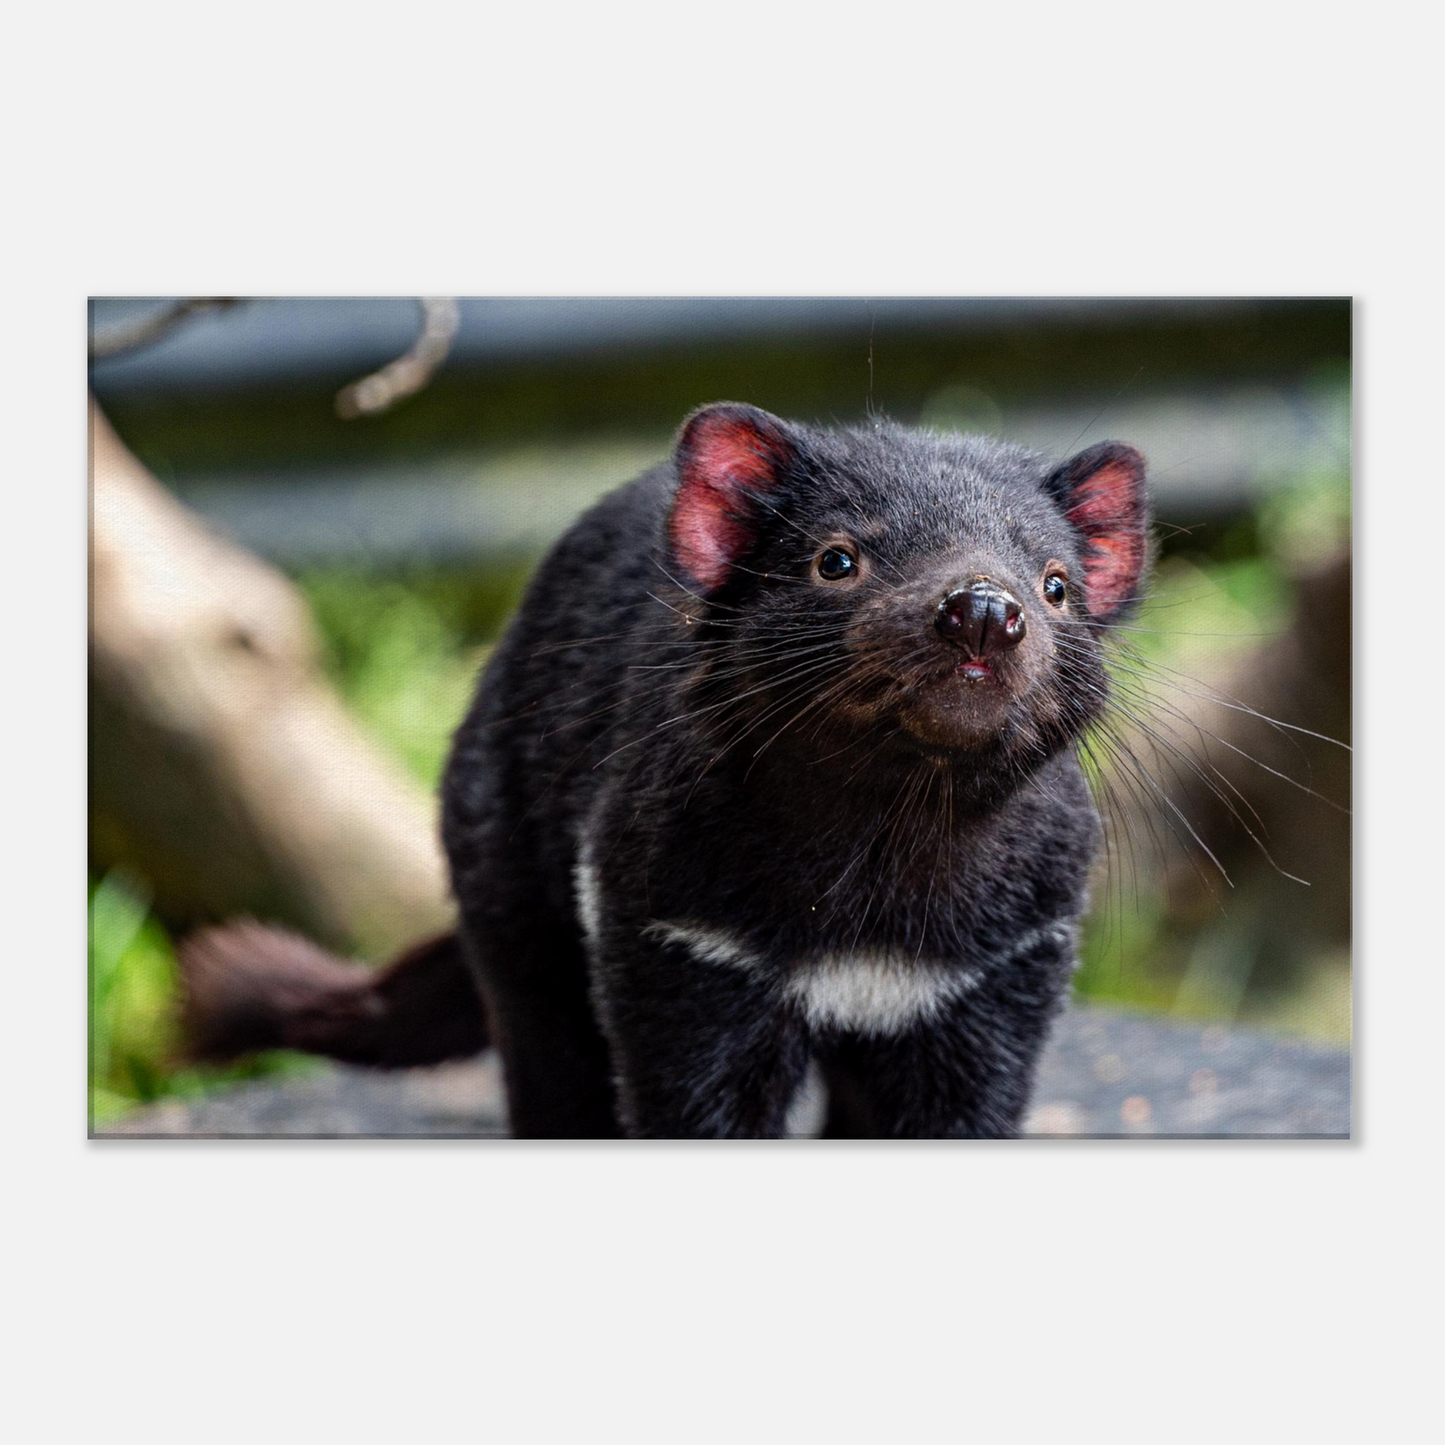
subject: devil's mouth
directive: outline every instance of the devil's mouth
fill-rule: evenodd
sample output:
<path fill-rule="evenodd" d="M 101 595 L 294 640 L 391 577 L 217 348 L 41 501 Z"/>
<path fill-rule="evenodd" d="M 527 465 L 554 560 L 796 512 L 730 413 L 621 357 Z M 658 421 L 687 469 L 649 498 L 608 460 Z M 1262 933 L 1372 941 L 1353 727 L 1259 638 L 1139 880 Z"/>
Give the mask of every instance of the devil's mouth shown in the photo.
<path fill-rule="evenodd" d="M 983 659 L 966 658 L 954 668 L 955 674 L 971 685 L 996 681 L 995 674 L 991 665 Z"/>
<path fill-rule="evenodd" d="M 953 690 L 961 681 L 970 694 L 977 687 L 1000 688 L 1011 691 L 1016 689 L 1018 678 L 1016 670 L 1007 665 L 1000 666 L 997 659 L 988 659 L 971 656 L 966 656 L 956 661 L 949 661 L 930 670 L 926 675 L 914 677 L 907 682 L 900 682 L 900 690 L 913 697 L 922 698 L 941 689 L 947 692 Z"/>
<path fill-rule="evenodd" d="M 1014 691 L 1015 676 L 1007 667 L 999 668 L 993 661 L 972 657 L 967 657 L 909 676 L 894 674 L 878 678 L 867 692 L 870 702 L 883 705 L 890 701 L 903 704 L 927 704 L 941 693 L 952 693 L 962 682 L 965 695 L 977 695 L 981 692 Z"/>
<path fill-rule="evenodd" d="M 949 749 L 997 732 L 1004 712 L 1016 699 L 1020 678 L 1009 662 L 955 654 L 953 658 L 937 657 L 921 667 L 876 672 L 854 689 L 839 710 L 877 722 L 890 715 L 909 732 L 934 737 L 939 745 Z"/>

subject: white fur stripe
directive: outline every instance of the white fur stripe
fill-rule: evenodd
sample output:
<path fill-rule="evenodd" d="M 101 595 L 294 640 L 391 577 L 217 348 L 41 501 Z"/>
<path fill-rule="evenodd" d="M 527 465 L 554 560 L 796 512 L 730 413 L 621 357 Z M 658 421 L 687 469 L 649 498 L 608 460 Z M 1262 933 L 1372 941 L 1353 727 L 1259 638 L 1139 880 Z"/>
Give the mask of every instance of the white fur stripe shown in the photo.
<path fill-rule="evenodd" d="M 574 891 L 578 918 L 589 947 L 595 948 L 599 939 L 601 924 L 601 894 L 591 839 L 587 838 L 581 843 L 573 873 Z"/>
<path fill-rule="evenodd" d="M 703 961 L 751 971 L 760 969 L 759 961 L 731 936 L 720 930 L 711 929 L 700 925 L 676 924 L 659 921 L 651 924 L 645 931 L 647 935 L 683 946 Z"/>
<path fill-rule="evenodd" d="M 921 1018 L 933 1017 L 949 1002 L 976 986 L 978 974 L 935 962 L 876 951 L 861 951 L 851 954 L 832 954 L 801 964 L 781 981 L 782 994 L 802 1010 L 812 1026 L 878 1033 L 900 1032 Z M 683 946 L 701 961 L 760 974 L 768 972 L 760 960 L 729 934 L 700 925 L 658 921 L 646 930 L 649 935 Z"/>

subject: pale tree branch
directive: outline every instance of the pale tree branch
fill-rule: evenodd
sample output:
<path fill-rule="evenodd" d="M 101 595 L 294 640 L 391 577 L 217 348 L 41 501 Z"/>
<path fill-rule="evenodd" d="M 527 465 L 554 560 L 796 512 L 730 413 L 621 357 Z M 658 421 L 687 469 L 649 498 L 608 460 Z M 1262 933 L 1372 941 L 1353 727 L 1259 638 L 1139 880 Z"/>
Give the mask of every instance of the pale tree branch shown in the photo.
<path fill-rule="evenodd" d="M 182 324 L 199 314 L 226 310 L 240 304 L 241 298 L 227 297 L 184 298 L 130 320 L 118 322 L 91 336 L 88 351 L 90 361 L 102 360 L 156 343 Z"/>
<path fill-rule="evenodd" d="M 336 413 L 344 419 L 383 413 L 401 400 L 415 394 L 424 388 L 448 355 L 460 321 L 460 311 L 455 298 L 418 298 L 421 309 L 421 329 L 415 342 L 406 353 L 370 375 L 343 388 L 336 397 Z"/>

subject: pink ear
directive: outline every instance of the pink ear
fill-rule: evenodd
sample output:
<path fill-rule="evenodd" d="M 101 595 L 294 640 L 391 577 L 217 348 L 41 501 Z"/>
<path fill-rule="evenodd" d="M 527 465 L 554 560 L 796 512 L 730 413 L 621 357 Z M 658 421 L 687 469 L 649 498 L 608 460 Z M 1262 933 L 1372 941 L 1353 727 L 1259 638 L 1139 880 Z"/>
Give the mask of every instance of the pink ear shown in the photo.
<path fill-rule="evenodd" d="M 1138 451 L 1120 442 L 1103 442 L 1084 451 L 1062 465 L 1050 478 L 1050 488 L 1064 509 L 1068 521 L 1084 539 L 1084 589 L 1091 618 L 1106 623 L 1121 615 L 1135 599 L 1147 558 L 1148 507 L 1144 459 Z"/>
<path fill-rule="evenodd" d="M 726 402 L 696 411 L 683 426 L 674 457 L 679 480 L 667 527 L 675 558 L 688 577 L 707 593 L 717 590 L 727 581 L 732 569 L 756 540 L 761 518 L 754 499 L 778 485 L 781 470 L 793 454 L 793 445 L 782 422 L 762 410 Z"/>

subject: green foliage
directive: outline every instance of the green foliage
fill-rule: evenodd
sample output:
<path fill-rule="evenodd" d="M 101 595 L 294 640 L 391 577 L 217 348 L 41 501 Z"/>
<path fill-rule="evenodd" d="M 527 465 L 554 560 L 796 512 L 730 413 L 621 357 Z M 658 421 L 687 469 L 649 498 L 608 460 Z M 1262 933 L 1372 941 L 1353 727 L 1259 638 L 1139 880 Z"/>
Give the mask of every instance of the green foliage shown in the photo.
<path fill-rule="evenodd" d="M 1352 522 L 1352 495 L 1347 481 L 1341 474 L 1304 479 L 1269 496 L 1259 509 L 1259 528 L 1263 550 L 1276 564 L 1293 569 L 1307 568 L 1350 541 Z"/>
<path fill-rule="evenodd" d="M 1257 511 L 1207 543 L 1171 551 L 1157 567 L 1151 593 L 1114 654 L 1123 687 L 1136 690 L 1130 704 L 1148 712 L 1149 677 L 1180 679 L 1188 689 L 1207 693 L 1249 651 L 1288 627 L 1293 607 L 1292 576 L 1320 563 L 1350 541 L 1350 488 L 1343 476 L 1308 478 L 1271 494 Z M 1084 935 L 1075 991 L 1088 998 L 1172 1013 L 1180 1017 L 1236 1020 L 1347 1043 L 1350 1030 L 1350 977 L 1348 953 L 1337 950 L 1318 957 L 1287 994 L 1251 984 L 1250 967 L 1263 926 L 1246 898 L 1236 895 L 1223 898 L 1217 916 L 1203 920 L 1198 935 L 1181 939 L 1166 924 L 1158 874 L 1158 843 L 1144 834 L 1116 849 Z M 1161 814 L 1156 830 L 1167 838 L 1171 822 Z"/>
<path fill-rule="evenodd" d="M 296 578 L 311 606 L 325 642 L 328 675 L 364 725 L 426 785 L 436 785 L 453 732 L 464 713 L 489 642 L 497 635 L 519 596 L 531 564 L 515 563 L 490 568 L 374 571 L 356 566 L 315 567 Z"/>
<path fill-rule="evenodd" d="M 148 916 L 146 900 L 138 886 L 113 873 L 100 882 L 89 882 L 89 965 L 91 996 L 91 1122 L 101 1124 L 121 1113 L 132 1103 L 157 1098 L 175 1042 L 170 1016 L 175 988 L 174 957 L 165 931 Z"/>
<path fill-rule="evenodd" d="M 110 1123 L 136 1105 L 170 1097 L 190 1097 L 221 1084 L 313 1067 L 308 1059 L 279 1052 L 261 1055 L 241 1065 L 224 1068 L 204 1068 L 188 1065 L 180 1059 L 176 1018 L 178 1000 L 176 962 L 172 943 L 164 928 L 149 912 L 146 888 L 136 880 L 113 871 L 100 880 L 88 879 L 90 1012 L 90 1116 L 92 1128 Z"/>

